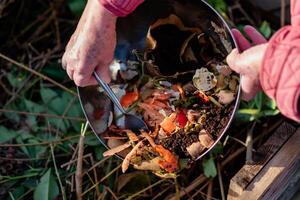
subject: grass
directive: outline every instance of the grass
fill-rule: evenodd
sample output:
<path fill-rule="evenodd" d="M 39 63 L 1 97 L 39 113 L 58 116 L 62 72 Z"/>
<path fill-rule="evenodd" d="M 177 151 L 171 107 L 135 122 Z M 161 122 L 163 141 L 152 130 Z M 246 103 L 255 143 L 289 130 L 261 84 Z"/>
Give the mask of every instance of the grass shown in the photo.
<path fill-rule="evenodd" d="M 0 199 L 76 199 L 150 199 L 208 199 L 223 199 L 227 192 L 230 178 L 243 163 L 246 147 L 235 141 L 244 141 L 248 131 L 253 130 L 252 121 L 256 121 L 255 130 L 265 133 L 261 135 L 253 135 L 252 145 L 263 138 L 271 130 L 262 131 L 262 124 L 277 122 L 281 118 L 264 118 L 268 116 L 277 114 L 276 105 L 262 94 L 258 95 L 256 99 L 249 103 L 243 103 L 238 116 L 239 123 L 235 123 L 229 131 L 231 136 L 221 150 L 216 150 L 206 159 L 212 159 L 211 165 L 217 163 L 215 176 L 209 178 L 204 175 L 205 167 L 201 161 L 196 162 L 190 169 L 186 170 L 175 180 L 167 180 L 161 179 L 148 172 L 138 172 L 131 170 L 123 175 L 120 170 L 120 161 L 117 157 L 103 158 L 102 154 L 105 150 L 88 128 L 82 128 L 86 121 L 81 110 L 73 82 L 68 79 L 65 71 L 61 69 L 61 57 L 65 46 L 77 23 L 84 4 L 84 0 L 54 1 L 45 1 L 22 0 L 18 1 L 1 1 L 0 6 L 0 27 L 6 27 L 0 31 L 0 86 L 1 90 L 0 103 Z M 214 5 L 233 25 L 236 21 L 228 17 L 226 9 L 232 5 L 227 5 L 225 1 L 218 1 Z M 270 28 L 265 21 L 261 28 L 266 34 L 270 34 Z M 236 167 L 235 171 L 229 168 L 233 162 Z"/>

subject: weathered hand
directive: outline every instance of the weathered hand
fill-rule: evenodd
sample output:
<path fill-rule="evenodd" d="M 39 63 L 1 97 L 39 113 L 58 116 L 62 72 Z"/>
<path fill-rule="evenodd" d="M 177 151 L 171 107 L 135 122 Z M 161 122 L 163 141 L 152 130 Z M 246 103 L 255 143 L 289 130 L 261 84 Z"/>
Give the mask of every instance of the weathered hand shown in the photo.
<path fill-rule="evenodd" d="M 247 101 L 253 99 L 255 96 L 261 89 L 259 78 L 259 73 L 262 62 L 267 46 L 267 41 L 254 27 L 250 26 L 245 26 L 244 31 L 249 37 L 252 41 L 253 47 L 251 44 L 237 29 L 233 29 L 232 32 L 235 38 L 242 53 L 235 49 L 228 55 L 227 60 L 228 64 L 233 70 L 242 75 L 241 82 L 242 95 L 242 99 L 247 100 Z"/>
<path fill-rule="evenodd" d="M 89 0 L 82 15 L 78 25 L 67 46 L 62 59 L 62 64 L 66 70 L 71 80 L 74 80 L 75 84 L 79 86 L 87 86 L 96 84 L 96 81 L 92 75 L 94 70 L 108 83 L 110 80 L 109 67 L 108 67 L 112 60 L 116 43 L 116 35 L 115 26 L 117 17 L 102 7 L 98 0 Z"/>

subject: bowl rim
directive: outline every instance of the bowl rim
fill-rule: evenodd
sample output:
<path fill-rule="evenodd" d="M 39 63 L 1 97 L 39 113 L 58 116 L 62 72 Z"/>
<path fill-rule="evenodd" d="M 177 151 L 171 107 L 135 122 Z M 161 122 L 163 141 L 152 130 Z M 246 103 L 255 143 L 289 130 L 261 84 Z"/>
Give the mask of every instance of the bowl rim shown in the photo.
<path fill-rule="evenodd" d="M 206 155 L 218 144 L 222 137 L 223 137 L 230 126 L 234 118 L 240 103 L 241 89 L 241 84 L 239 84 L 235 103 L 234 107 L 231 113 L 231 115 L 225 127 L 222 131 L 221 134 L 219 134 L 217 139 L 216 139 L 211 147 L 207 149 L 198 156 L 194 161 L 198 160 L 202 158 Z M 221 20 L 222 24 L 225 28 L 231 39 L 234 45 L 234 48 L 237 48 L 239 52 L 240 50 L 234 37 L 229 26 L 225 20 L 217 10 L 213 8 L 210 4 L 203 0 L 201 0 L 202 3 L 215 14 L 218 19 Z M 111 149 L 103 140 L 97 133 L 92 124 L 91 124 L 83 104 L 80 91 L 80 87 L 77 86 L 77 92 L 80 104 L 85 117 L 88 123 L 94 134 L 101 144 L 107 149 Z M 124 158 L 117 154 L 114 155 L 123 160 Z M 243 76 L 239 75 L 241 81 L 242 77 Z"/>

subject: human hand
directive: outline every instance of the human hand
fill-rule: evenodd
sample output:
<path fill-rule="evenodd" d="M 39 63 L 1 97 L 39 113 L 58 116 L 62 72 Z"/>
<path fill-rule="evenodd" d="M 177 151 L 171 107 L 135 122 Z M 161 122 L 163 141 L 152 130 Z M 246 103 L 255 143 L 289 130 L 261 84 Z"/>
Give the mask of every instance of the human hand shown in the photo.
<path fill-rule="evenodd" d="M 84 86 L 93 85 L 97 83 L 93 76 L 94 69 L 106 82 L 110 81 L 109 65 L 113 58 L 114 51 L 116 44 L 116 35 L 115 26 L 117 17 L 108 11 L 100 4 L 98 0 L 88 0 L 87 4 L 76 29 L 71 38 L 67 46 L 62 59 L 62 65 L 66 70 L 69 77 L 74 81 L 77 86 Z"/>
<path fill-rule="evenodd" d="M 259 77 L 260 66 L 262 65 L 263 57 L 265 53 L 267 46 L 267 41 L 254 27 L 250 26 L 245 26 L 244 31 L 252 41 L 252 46 L 250 41 L 245 38 L 241 33 L 241 32 L 236 29 L 232 29 L 232 32 L 242 53 L 235 49 L 227 56 L 227 62 L 230 68 L 237 72 L 237 73 L 241 74 L 241 81 L 242 99 L 247 101 L 253 99 L 257 93 L 262 89 L 260 84 Z"/>

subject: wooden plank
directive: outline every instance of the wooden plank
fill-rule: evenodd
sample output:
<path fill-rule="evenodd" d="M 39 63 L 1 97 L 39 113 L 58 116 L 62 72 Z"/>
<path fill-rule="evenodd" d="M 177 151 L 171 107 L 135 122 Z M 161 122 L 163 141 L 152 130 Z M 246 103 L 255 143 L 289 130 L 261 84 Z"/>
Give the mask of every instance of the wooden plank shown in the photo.
<path fill-rule="evenodd" d="M 292 175 L 287 187 L 278 199 L 279 200 L 288 200 L 286 199 L 293 200 L 299 200 L 300 198 L 300 167 L 298 167 L 298 168 L 294 174 Z M 296 165 L 300 166 L 300 163 L 296 164 Z M 298 161 L 299 163 L 300 161 L 300 160 Z"/>
<path fill-rule="evenodd" d="M 253 180 L 240 197 L 240 199 L 254 200 L 261 199 L 263 200 L 278 199 L 283 192 L 287 187 L 289 182 L 295 173 L 299 169 L 300 165 L 300 128 L 295 133 L 280 150 L 268 163 Z"/>
<path fill-rule="evenodd" d="M 266 141 L 264 145 L 260 147 L 254 155 L 253 160 L 255 161 L 251 164 L 247 164 L 243 166 L 235 176 L 231 179 L 227 199 L 230 200 L 240 199 L 240 195 L 244 192 L 245 188 L 249 185 L 255 176 L 261 171 L 263 167 L 274 155 L 283 145 L 287 140 L 296 130 L 294 126 L 284 121 L 280 126 L 270 138 Z"/>

